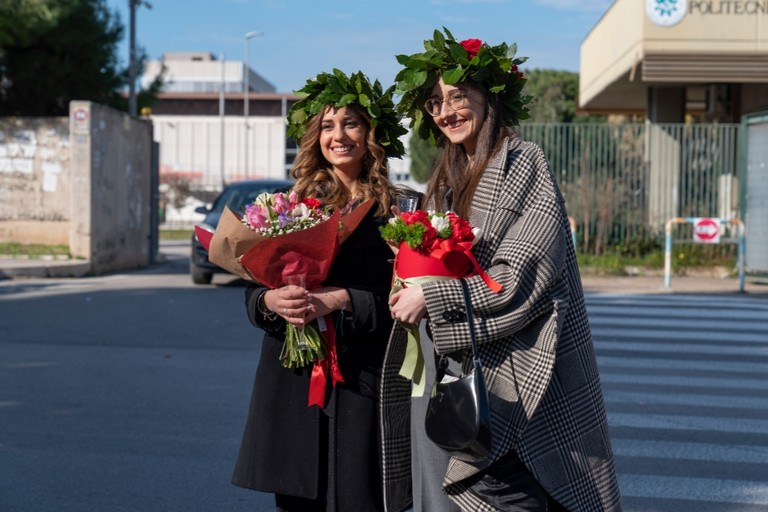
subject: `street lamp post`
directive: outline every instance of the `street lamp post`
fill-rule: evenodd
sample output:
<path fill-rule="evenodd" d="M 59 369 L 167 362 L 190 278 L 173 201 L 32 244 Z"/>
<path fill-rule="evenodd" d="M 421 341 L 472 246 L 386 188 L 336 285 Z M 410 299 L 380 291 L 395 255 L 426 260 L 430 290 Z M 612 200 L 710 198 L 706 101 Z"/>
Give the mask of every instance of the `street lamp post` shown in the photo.
<path fill-rule="evenodd" d="M 250 31 L 244 34 L 244 85 L 243 89 L 244 103 L 243 109 L 244 113 L 245 141 L 244 148 L 245 154 L 244 163 L 245 173 L 248 178 L 249 172 L 249 127 L 248 123 L 249 109 L 249 95 L 250 91 L 249 78 L 250 74 L 249 57 L 249 40 L 254 37 L 259 37 L 263 35 L 263 32 L 254 31 Z"/>
<path fill-rule="evenodd" d="M 144 0 L 128 0 L 130 13 L 129 42 L 129 115 L 136 118 L 137 112 L 137 107 L 136 88 L 135 84 L 136 78 L 135 33 L 136 17 L 136 8 L 143 5 L 150 9 L 152 8 L 152 4 Z"/>

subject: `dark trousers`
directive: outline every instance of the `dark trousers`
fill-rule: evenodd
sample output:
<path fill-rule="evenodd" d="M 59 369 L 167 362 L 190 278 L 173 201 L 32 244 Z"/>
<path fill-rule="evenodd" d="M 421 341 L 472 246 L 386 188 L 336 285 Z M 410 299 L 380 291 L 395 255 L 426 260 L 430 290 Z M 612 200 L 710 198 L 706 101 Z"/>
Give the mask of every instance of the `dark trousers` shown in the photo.
<path fill-rule="evenodd" d="M 553 499 L 536 480 L 513 450 L 473 478 L 469 490 L 484 501 L 501 510 L 512 512 L 568 512 L 565 508 Z"/>

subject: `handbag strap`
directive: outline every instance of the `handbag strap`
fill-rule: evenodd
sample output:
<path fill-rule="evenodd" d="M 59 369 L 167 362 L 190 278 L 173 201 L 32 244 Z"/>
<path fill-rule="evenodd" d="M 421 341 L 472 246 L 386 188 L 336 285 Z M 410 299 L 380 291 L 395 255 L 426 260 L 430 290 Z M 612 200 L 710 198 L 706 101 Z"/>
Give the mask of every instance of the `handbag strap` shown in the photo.
<path fill-rule="evenodd" d="M 466 315 L 469 326 L 470 335 L 473 357 L 473 365 L 477 368 L 481 367 L 481 361 L 478 349 L 471 303 L 469 289 L 466 279 L 462 278 L 460 280 L 464 297 Z"/>

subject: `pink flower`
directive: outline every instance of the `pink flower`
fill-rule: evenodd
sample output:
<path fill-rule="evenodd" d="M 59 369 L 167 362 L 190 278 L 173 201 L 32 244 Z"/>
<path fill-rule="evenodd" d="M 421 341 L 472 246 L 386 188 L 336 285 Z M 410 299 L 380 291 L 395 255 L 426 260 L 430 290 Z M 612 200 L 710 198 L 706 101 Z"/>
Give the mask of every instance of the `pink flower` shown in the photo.
<path fill-rule="evenodd" d="M 269 214 L 267 208 L 256 204 L 246 205 L 245 212 L 245 216 L 251 225 L 256 228 L 267 228 L 270 224 Z"/>
<path fill-rule="evenodd" d="M 291 207 L 291 202 L 286 198 L 285 194 L 279 193 L 275 194 L 274 201 L 274 211 L 278 214 L 284 213 L 288 211 Z"/>
<path fill-rule="evenodd" d="M 271 237 L 294 232 L 313 227 L 326 220 L 331 216 L 331 212 L 324 208 L 319 200 L 311 198 L 300 199 L 294 190 L 290 192 L 263 193 L 256 198 L 253 203 L 245 207 L 245 213 L 241 220 L 248 228 L 257 232 L 262 236 Z"/>
<path fill-rule="evenodd" d="M 467 51 L 468 57 L 470 60 L 476 56 L 480 48 L 482 47 L 483 43 L 480 39 L 467 39 L 460 42 L 461 46 Z"/>

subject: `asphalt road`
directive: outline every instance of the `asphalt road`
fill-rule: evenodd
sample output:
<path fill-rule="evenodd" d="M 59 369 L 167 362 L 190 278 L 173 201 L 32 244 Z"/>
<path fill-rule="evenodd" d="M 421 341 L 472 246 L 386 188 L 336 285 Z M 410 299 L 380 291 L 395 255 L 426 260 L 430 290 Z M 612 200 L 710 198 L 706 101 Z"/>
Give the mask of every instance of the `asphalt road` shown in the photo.
<path fill-rule="evenodd" d="M 229 482 L 245 419 L 262 333 L 248 323 L 243 306 L 243 283 L 226 276 L 215 276 L 214 286 L 193 286 L 187 271 L 187 246 L 163 247 L 166 263 L 138 271 L 81 279 L 37 279 L 0 281 L 0 512 L 163 511 L 274 511 L 271 496 L 235 487 Z"/>
<path fill-rule="evenodd" d="M 625 512 L 755 512 L 768 510 L 768 333 L 768 303 L 764 294 L 660 294 L 587 294 L 587 304 L 608 415 L 608 421 Z"/>
<path fill-rule="evenodd" d="M 212 286 L 194 286 L 188 274 L 188 243 L 162 246 L 165 262 L 145 269 L 87 278 L 0 280 L 0 512 L 240 512 L 274 511 L 272 496 L 238 488 L 229 483 L 245 418 L 263 333 L 249 325 L 243 307 L 243 283 L 227 275 L 216 275 Z M 674 291 L 662 289 L 663 280 L 656 278 L 587 278 L 584 283 L 593 327 L 626 512 L 675 512 L 682 510 L 753 512 L 768 506 L 765 479 L 765 376 L 764 368 L 766 337 L 764 306 L 768 290 L 764 283 L 749 283 L 746 294 L 737 293 L 735 280 L 681 278 L 673 281 Z"/>

